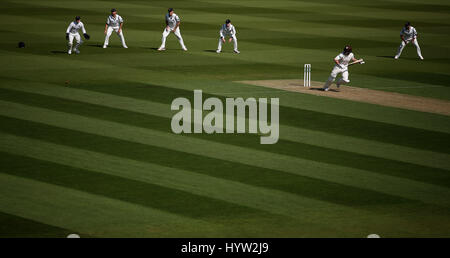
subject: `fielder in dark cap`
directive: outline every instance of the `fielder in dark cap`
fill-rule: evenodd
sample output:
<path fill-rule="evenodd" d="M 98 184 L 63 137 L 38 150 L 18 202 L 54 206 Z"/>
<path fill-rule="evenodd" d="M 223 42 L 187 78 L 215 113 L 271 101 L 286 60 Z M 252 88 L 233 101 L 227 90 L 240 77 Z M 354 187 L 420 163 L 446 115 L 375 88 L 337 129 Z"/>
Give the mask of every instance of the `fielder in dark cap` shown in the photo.
<path fill-rule="evenodd" d="M 223 43 L 226 43 L 226 38 L 228 35 L 229 39 L 229 43 L 234 42 L 234 53 L 235 53 L 239 54 L 240 52 L 238 49 L 238 47 L 236 35 L 236 31 L 235 26 L 231 24 L 231 20 L 230 19 L 226 19 L 225 24 L 223 24 L 220 30 L 220 36 L 217 50 L 216 51 L 217 53 L 221 53 Z"/>
<path fill-rule="evenodd" d="M 399 58 L 404 48 L 407 44 L 412 43 L 416 46 L 417 51 L 417 55 L 418 55 L 420 59 L 424 59 L 421 53 L 421 50 L 417 40 L 417 36 L 418 36 L 416 29 L 412 27 L 410 22 L 406 22 L 400 33 L 400 37 L 402 41 L 399 47 L 396 56 L 393 58 L 397 59 Z"/>
<path fill-rule="evenodd" d="M 107 48 L 109 44 L 109 39 L 113 31 L 115 31 L 120 39 L 123 47 L 128 48 L 125 42 L 125 41 L 122 28 L 123 28 L 123 24 L 124 20 L 121 16 L 117 14 L 117 10 L 114 8 L 111 9 L 111 14 L 107 19 L 104 32 L 105 36 L 105 40 L 104 43 L 103 48 Z"/>
<path fill-rule="evenodd" d="M 68 55 L 72 54 L 72 47 L 74 52 L 78 54 L 80 53 L 79 48 L 79 47 L 82 43 L 82 41 L 79 33 L 77 32 L 81 29 L 86 40 L 90 40 L 90 36 L 87 33 L 83 23 L 81 22 L 81 18 L 80 16 L 76 16 L 74 21 L 71 22 L 68 27 L 66 31 L 66 40 L 68 40 Z M 76 40 L 76 44 L 74 48 L 73 47 L 73 42 L 74 38 Z"/>

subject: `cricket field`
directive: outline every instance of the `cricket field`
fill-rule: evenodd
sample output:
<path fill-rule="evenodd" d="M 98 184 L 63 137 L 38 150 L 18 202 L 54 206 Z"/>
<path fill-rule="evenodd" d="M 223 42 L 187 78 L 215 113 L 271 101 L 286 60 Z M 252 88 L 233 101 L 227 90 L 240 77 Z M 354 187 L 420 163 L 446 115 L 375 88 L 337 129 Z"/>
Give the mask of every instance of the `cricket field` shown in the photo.
<path fill-rule="evenodd" d="M 371 233 L 384 237 L 450 237 L 450 44 L 450 2 L 441 0 L 350 1 L 238 0 L 117 1 L 89 0 L 0 0 L 0 224 L 0 237 L 64 237 L 72 233 L 85 237 L 365 237 Z M 178 97 L 193 99 L 194 89 L 202 89 L 204 98 L 279 98 L 280 137 L 276 144 L 262 145 L 258 134 L 174 134 L 171 129 L 171 102 Z M 278 80 L 303 80 L 303 64 L 312 64 L 312 81 L 319 86 L 326 81 L 333 66 L 333 58 L 349 43 L 357 58 L 364 58 L 365 64 L 350 67 L 350 86 L 362 89 L 359 100 L 337 98 L 346 94 L 346 88 L 324 94 L 310 94 L 243 83 L 242 81 Z M 440 112 L 417 110 L 363 101 L 373 90 L 392 96 L 414 96 L 411 106 L 421 105 L 421 100 L 436 103 Z M 81 54 L 68 55 L 65 34 L 68 25 L 78 14 L 92 38 L 80 47 Z M 182 51 L 174 35 L 169 35 L 166 52 L 157 51 L 165 25 L 164 16 L 170 6 L 181 18 L 181 30 L 188 52 Z M 117 36 L 113 33 L 108 49 L 103 48 L 105 22 L 111 8 L 116 8 L 125 21 L 123 31 L 129 49 L 122 48 Z M 393 59 L 400 41 L 399 32 L 407 20 L 417 29 L 419 42 L 425 60 L 419 60 L 414 46 L 408 44 L 399 60 Z M 220 27 L 228 17 L 236 25 L 240 54 L 233 54 L 232 44 L 226 43 L 221 54 L 216 53 Z M 25 42 L 26 48 L 17 48 L 20 41 Z"/>

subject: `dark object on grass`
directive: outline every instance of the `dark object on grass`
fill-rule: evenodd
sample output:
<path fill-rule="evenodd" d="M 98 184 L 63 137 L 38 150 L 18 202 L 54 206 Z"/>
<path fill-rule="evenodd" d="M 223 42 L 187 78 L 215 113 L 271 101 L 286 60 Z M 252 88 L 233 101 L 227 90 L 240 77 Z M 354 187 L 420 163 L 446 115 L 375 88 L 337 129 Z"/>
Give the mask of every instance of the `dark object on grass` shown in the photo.
<path fill-rule="evenodd" d="M 19 42 L 18 45 L 19 48 L 25 48 L 25 43 L 23 42 Z"/>

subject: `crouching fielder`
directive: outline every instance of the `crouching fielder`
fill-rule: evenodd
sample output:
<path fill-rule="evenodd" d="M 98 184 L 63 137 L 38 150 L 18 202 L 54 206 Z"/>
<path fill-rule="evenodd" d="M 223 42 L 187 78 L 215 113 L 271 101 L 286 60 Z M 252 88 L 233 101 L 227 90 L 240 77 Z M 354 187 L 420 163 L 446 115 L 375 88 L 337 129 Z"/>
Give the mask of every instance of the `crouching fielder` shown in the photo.
<path fill-rule="evenodd" d="M 324 91 L 328 91 L 331 84 L 335 79 L 339 73 L 342 73 L 342 78 L 339 79 L 336 83 L 337 88 L 339 88 L 341 84 L 345 83 L 349 83 L 351 81 L 347 78 L 349 77 L 348 68 L 348 64 L 349 64 L 351 60 L 353 62 L 358 60 L 354 58 L 354 54 L 352 52 L 352 47 L 348 45 L 344 47 L 344 51 L 334 58 L 335 65 L 327 81 L 324 86 Z"/>
<path fill-rule="evenodd" d="M 400 32 L 400 36 L 402 41 L 398 49 L 397 54 L 395 57 L 395 60 L 399 58 L 404 48 L 408 43 L 412 42 L 416 47 L 419 58 L 423 60 L 424 59 L 421 53 L 421 50 L 417 40 L 417 32 L 415 28 L 410 25 L 410 22 L 407 22 Z"/>
<path fill-rule="evenodd" d="M 125 41 L 122 28 L 123 28 L 123 18 L 119 15 L 117 14 L 117 10 L 113 8 L 112 10 L 111 8 L 111 14 L 107 19 L 104 32 L 105 36 L 105 40 L 104 43 L 103 48 L 107 48 L 107 47 L 109 43 L 109 39 L 113 31 L 115 31 L 119 37 L 121 41 L 123 48 L 128 48 L 125 42 Z"/>
<path fill-rule="evenodd" d="M 76 16 L 74 21 L 71 22 L 68 27 L 66 31 L 66 40 L 68 40 L 68 55 L 72 54 L 72 48 L 75 53 L 79 54 L 80 52 L 78 48 L 82 43 L 81 37 L 78 31 L 81 29 L 86 40 L 87 38 L 87 41 L 90 37 L 86 32 L 84 25 L 81 21 L 81 20 L 80 16 Z M 73 42 L 74 38 L 76 40 L 76 44 L 74 48 L 73 47 Z"/>
<path fill-rule="evenodd" d="M 232 25 L 230 20 L 228 19 L 227 19 L 220 29 L 220 36 L 218 46 L 217 53 L 221 53 L 222 49 L 222 46 L 226 41 L 225 37 L 227 36 L 231 37 L 229 39 L 229 42 L 233 41 L 234 43 L 234 51 L 235 53 L 239 53 L 236 35 L 236 30 L 234 26 Z"/>
<path fill-rule="evenodd" d="M 178 15 L 174 13 L 174 12 L 173 8 L 169 8 L 165 18 L 166 26 L 165 30 L 163 31 L 162 38 L 162 43 L 158 51 L 163 51 L 165 50 L 166 40 L 170 33 L 173 32 L 177 38 L 180 44 L 182 49 L 187 52 L 187 49 L 184 43 L 183 39 L 181 35 L 179 25 L 180 27 L 180 19 Z"/>

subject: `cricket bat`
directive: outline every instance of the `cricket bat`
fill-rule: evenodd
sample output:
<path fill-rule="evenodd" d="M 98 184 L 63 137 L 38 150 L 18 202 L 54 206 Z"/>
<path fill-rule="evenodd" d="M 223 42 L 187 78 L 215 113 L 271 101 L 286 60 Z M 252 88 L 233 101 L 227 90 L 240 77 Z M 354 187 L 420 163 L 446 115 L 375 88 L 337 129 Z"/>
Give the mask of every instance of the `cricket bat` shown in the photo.
<path fill-rule="evenodd" d="M 358 64 L 364 64 L 365 63 L 363 59 L 358 59 L 360 60 L 357 60 L 353 62 L 348 64 L 349 66 L 352 65 L 360 63 Z"/>

